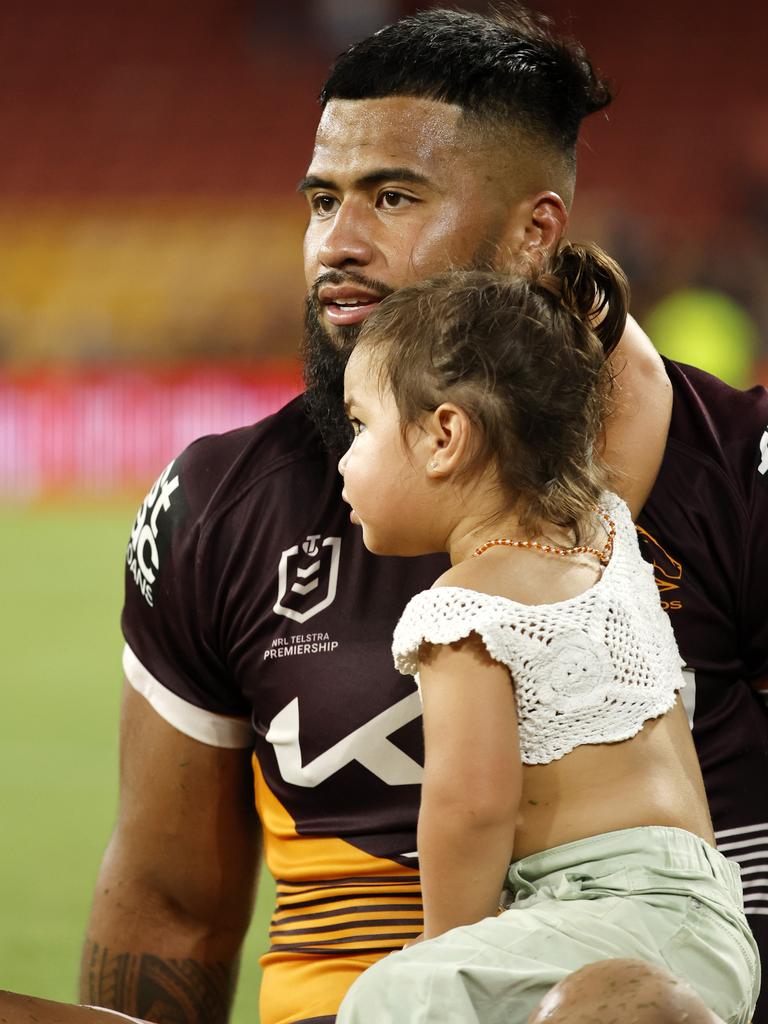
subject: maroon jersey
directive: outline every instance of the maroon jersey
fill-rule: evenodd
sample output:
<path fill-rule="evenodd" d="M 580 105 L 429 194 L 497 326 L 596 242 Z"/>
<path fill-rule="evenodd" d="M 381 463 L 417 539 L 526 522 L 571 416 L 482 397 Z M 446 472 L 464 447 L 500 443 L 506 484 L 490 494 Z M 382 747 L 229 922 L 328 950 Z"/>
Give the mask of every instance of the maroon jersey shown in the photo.
<path fill-rule="evenodd" d="M 446 558 L 386 559 L 368 554 L 341 498 L 341 479 L 298 399 L 258 425 L 196 442 L 167 468 L 141 507 L 128 549 L 124 627 L 128 679 L 173 726 L 206 743 L 253 747 L 257 805 L 264 830 L 267 863 L 278 881 L 278 901 L 264 967 L 263 1023 L 328 1020 L 355 973 L 421 930 L 421 911 L 414 857 L 422 752 L 419 698 L 411 682 L 394 671 L 390 649 L 393 628 L 409 597 L 430 585 L 448 564 Z M 670 365 L 675 401 L 669 444 L 657 486 L 641 520 L 644 553 L 652 562 L 686 662 L 695 675 L 695 732 L 722 849 L 751 866 L 768 860 L 768 796 L 761 779 L 768 746 L 765 710 L 750 683 L 768 676 L 768 538 L 762 535 L 760 510 L 768 504 L 768 399 L 762 390 L 741 394 L 699 371 Z M 751 855 L 765 836 L 766 856 L 761 862 Z M 768 908 L 761 884 L 750 891 Z"/>
<path fill-rule="evenodd" d="M 141 507 L 129 546 L 123 627 L 127 643 L 124 661 L 128 679 L 172 725 L 202 741 L 223 746 L 253 746 L 257 806 L 263 827 L 265 856 L 279 888 L 269 951 L 263 962 L 262 1023 L 331 1018 L 354 974 L 422 931 L 415 834 L 423 756 L 419 698 L 412 681 L 395 672 L 391 652 L 392 631 L 408 598 L 431 584 L 447 566 L 447 558 L 406 559 L 373 557 L 364 548 L 359 528 L 351 524 L 335 460 L 325 452 L 299 398 L 260 424 L 194 443 L 165 470 Z"/>
<path fill-rule="evenodd" d="M 720 851 L 741 864 L 745 909 L 761 951 L 764 970 L 768 967 L 768 712 L 758 689 L 761 682 L 768 691 L 768 393 L 761 386 L 742 393 L 698 369 L 666 362 L 674 394 L 673 416 L 663 464 L 653 492 L 637 522 L 643 555 L 654 564 L 661 600 L 671 619 L 682 656 L 686 660 L 688 684 L 682 692 L 694 725 L 693 731 Z M 768 1022 L 768 1000 L 762 999 L 754 1015 L 754 1024 Z"/>

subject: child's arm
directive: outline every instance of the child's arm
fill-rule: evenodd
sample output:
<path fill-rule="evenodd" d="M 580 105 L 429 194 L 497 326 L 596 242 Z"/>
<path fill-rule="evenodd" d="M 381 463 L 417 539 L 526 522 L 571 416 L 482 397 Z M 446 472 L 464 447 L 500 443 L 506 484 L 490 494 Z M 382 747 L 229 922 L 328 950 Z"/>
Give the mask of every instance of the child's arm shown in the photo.
<path fill-rule="evenodd" d="M 612 487 L 629 505 L 633 518 L 637 517 L 646 501 L 658 473 L 664 453 L 672 410 L 672 388 L 660 357 L 647 336 L 632 317 L 628 317 L 625 332 L 609 360 L 614 378 L 611 412 L 606 422 L 606 437 L 603 455 L 612 472 Z"/>
<path fill-rule="evenodd" d="M 515 824 L 521 792 L 521 768 L 514 692 L 508 669 L 491 659 L 476 635 L 454 644 L 430 647 L 421 652 L 419 673 L 422 692 L 426 755 L 418 829 L 418 846 L 425 915 L 424 937 L 428 939 L 459 925 L 473 923 L 496 912 L 513 850 Z"/>

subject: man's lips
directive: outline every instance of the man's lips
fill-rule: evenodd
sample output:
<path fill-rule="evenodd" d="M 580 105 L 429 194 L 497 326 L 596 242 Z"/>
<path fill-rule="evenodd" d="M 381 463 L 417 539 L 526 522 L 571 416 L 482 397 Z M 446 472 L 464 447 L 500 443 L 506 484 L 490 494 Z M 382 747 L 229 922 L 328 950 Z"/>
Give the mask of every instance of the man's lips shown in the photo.
<path fill-rule="evenodd" d="M 362 322 L 382 300 L 383 296 L 351 286 L 326 286 L 319 290 L 318 299 L 329 322 L 335 325 L 343 326 Z"/>

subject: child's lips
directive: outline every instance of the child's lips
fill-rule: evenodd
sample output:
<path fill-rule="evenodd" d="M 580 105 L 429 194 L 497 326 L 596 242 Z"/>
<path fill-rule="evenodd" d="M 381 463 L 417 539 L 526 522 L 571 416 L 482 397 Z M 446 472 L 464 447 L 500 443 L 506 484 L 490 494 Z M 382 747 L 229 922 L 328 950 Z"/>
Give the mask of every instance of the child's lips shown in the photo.
<path fill-rule="evenodd" d="M 350 521 L 354 524 L 360 524 L 360 521 L 353 507 L 350 511 Z M 345 503 L 350 504 L 350 503 L 345 490 L 342 490 L 342 499 Z"/>

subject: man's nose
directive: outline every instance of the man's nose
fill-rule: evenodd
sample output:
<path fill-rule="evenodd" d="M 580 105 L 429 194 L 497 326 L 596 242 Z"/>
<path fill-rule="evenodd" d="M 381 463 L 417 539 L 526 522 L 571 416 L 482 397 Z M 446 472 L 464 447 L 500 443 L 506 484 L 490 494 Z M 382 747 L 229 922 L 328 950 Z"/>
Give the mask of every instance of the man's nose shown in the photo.
<path fill-rule="evenodd" d="M 338 465 L 338 470 L 340 474 L 344 477 L 345 469 L 347 460 L 349 453 L 349 448 L 344 454 L 343 454 L 339 460 Z"/>
<path fill-rule="evenodd" d="M 349 205 L 342 203 L 335 215 L 333 222 L 324 238 L 319 251 L 320 262 L 327 268 L 341 269 L 345 266 L 368 266 L 373 260 L 373 248 L 368 221 L 364 211 L 356 204 Z"/>

